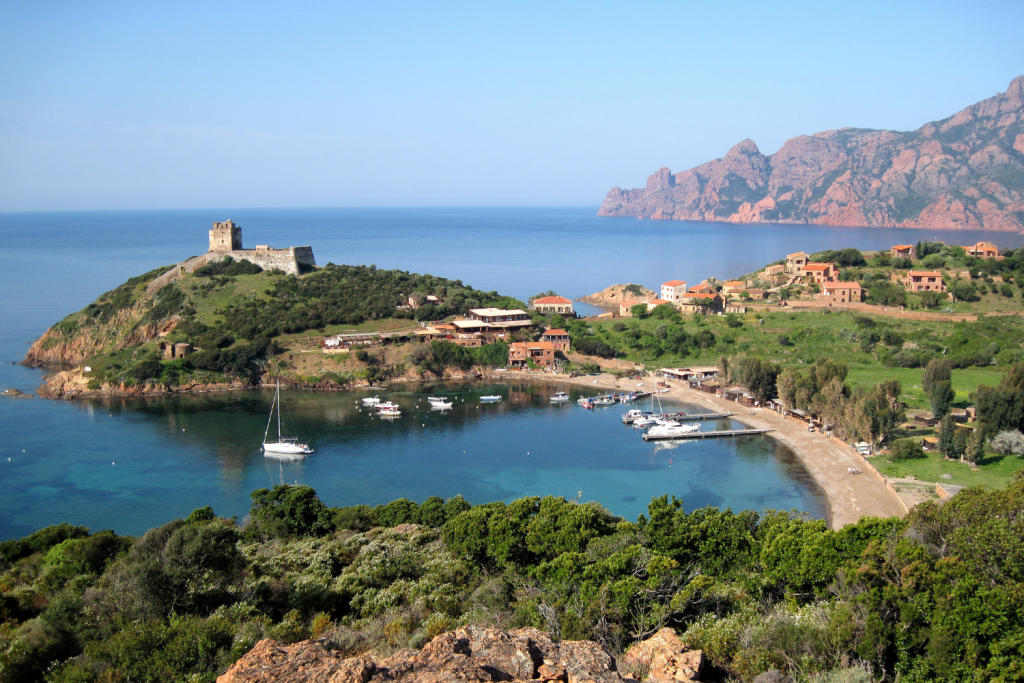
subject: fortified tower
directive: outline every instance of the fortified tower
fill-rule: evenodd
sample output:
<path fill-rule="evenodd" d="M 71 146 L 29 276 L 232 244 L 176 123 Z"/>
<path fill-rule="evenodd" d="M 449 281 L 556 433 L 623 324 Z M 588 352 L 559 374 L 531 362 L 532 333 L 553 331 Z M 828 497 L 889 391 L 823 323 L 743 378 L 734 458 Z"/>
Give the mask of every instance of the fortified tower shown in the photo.
<path fill-rule="evenodd" d="M 213 227 L 209 232 L 210 252 L 229 252 L 242 250 L 242 246 L 241 227 L 236 225 L 230 219 L 224 222 L 214 222 Z"/>

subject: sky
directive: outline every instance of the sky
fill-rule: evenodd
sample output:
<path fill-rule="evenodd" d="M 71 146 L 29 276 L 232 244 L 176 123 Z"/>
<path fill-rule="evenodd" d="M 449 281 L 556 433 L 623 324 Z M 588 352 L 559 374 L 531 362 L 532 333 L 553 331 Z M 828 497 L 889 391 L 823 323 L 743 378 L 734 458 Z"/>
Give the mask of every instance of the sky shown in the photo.
<path fill-rule="evenodd" d="M 611 186 L 638 187 L 661 165 L 679 171 L 721 156 L 738 141 L 751 137 L 764 153 L 772 153 L 793 136 L 846 126 L 911 130 L 1004 90 L 1011 79 L 1024 73 L 1024 3 L 1018 2 L 581 2 L 228 2 L 76 2 L 0 2 L 0 211 L 236 207 L 445 206 L 597 206 Z"/>

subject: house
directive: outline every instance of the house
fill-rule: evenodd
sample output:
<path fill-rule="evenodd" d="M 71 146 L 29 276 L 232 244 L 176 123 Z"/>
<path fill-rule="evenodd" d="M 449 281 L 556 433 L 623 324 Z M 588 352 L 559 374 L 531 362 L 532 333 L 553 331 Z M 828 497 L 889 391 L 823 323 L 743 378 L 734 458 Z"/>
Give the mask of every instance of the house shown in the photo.
<path fill-rule="evenodd" d="M 998 247 L 989 242 L 979 242 L 974 245 L 963 247 L 967 254 L 979 258 L 999 258 Z"/>
<path fill-rule="evenodd" d="M 526 312 L 518 309 L 504 310 L 493 308 L 484 308 L 480 309 L 470 309 L 464 320 L 456 320 L 452 322 L 462 331 L 470 331 L 483 332 L 484 330 L 503 331 L 519 329 L 533 325 Z"/>
<path fill-rule="evenodd" d="M 786 256 L 785 265 L 785 272 L 791 275 L 796 275 L 800 274 L 803 268 L 809 262 L 809 256 L 803 252 L 798 252 Z"/>
<path fill-rule="evenodd" d="M 684 312 L 716 313 L 723 311 L 723 300 L 720 294 L 690 293 L 681 297 L 677 305 L 680 311 Z"/>
<path fill-rule="evenodd" d="M 631 308 L 634 306 L 647 303 L 647 301 L 625 300 L 619 303 L 619 315 L 623 317 L 632 317 Z"/>
<path fill-rule="evenodd" d="M 424 342 L 428 342 L 436 340 L 452 340 L 457 331 L 456 325 L 452 324 L 436 323 L 417 330 L 413 333 L 420 340 Z"/>
<path fill-rule="evenodd" d="M 712 394 L 716 394 L 721 387 L 721 382 L 716 379 L 696 379 L 692 378 L 689 381 L 691 388 L 695 388 L 704 393 Z"/>
<path fill-rule="evenodd" d="M 945 292 L 946 288 L 941 273 L 937 271 L 918 271 L 912 270 L 899 278 L 899 282 L 909 291 L 926 291 Z"/>
<path fill-rule="evenodd" d="M 863 289 L 859 283 L 855 282 L 827 282 L 822 284 L 822 292 L 815 296 L 816 299 L 830 305 L 834 304 L 851 303 L 860 303 L 863 299 Z"/>
<path fill-rule="evenodd" d="M 833 281 L 836 276 L 836 269 L 834 265 L 830 263 L 806 263 L 803 267 L 799 274 L 807 280 L 816 284 L 820 284 Z"/>
<path fill-rule="evenodd" d="M 745 290 L 747 295 L 746 299 L 759 300 L 766 300 L 770 294 L 767 290 L 754 288 L 749 288 Z"/>
<path fill-rule="evenodd" d="M 689 290 L 688 294 L 705 294 L 709 295 L 715 293 L 715 290 L 708 285 L 703 283 L 700 285 L 695 286 Z"/>
<path fill-rule="evenodd" d="M 922 449 L 925 451 L 935 451 L 939 450 L 939 446 L 940 442 L 939 438 L 934 436 L 927 436 L 922 439 Z"/>
<path fill-rule="evenodd" d="M 679 280 L 671 280 L 661 284 L 661 294 L 659 298 L 675 303 L 679 297 L 685 295 L 687 290 L 687 282 Z"/>
<path fill-rule="evenodd" d="M 658 306 L 663 304 L 667 304 L 671 305 L 675 302 L 659 298 L 657 298 L 646 301 L 647 307 L 649 312 Z"/>
<path fill-rule="evenodd" d="M 729 313 L 740 314 L 746 314 L 747 310 L 746 306 L 741 305 L 737 304 L 726 304 L 724 307 L 724 313 L 729 314 Z"/>
<path fill-rule="evenodd" d="M 762 279 L 767 280 L 776 281 L 785 279 L 786 271 L 786 266 L 782 264 L 778 264 L 769 266 L 764 269 Z"/>
<path fill-rule="evenodd" d="M 339 334 L 322 340 L 321 345 L 325 353 L 330 352 L 344 352 L 355 346 L 375 346 L 383 344 L 383 336 L 379 333 L 352 333 L 348 334 Z"/>
<path fill-rule="evenodd" d="M 477 333 L 475 334 L 456 334 L 450 341 L 460 347 L 469 347 L 469 348 L 482 346 L 484 342 L 482 334 Z"/>
<path fill-rule="evenodd" d="M 889 253 L 892 258 L 904 258 L 912 260 L 917 260 L 916 249 L 915 245 L 896 245 L 890 248 Z"/>
<path fill-rule="evenodd" d="M 549 328 L 540 336 L 540 341 L 552 343 L 557 351 L 567 354 L 570 352 L 570 341 L 569 334 L 564 330 L 553 328 Z"/>
<path fill-rule="evenodd" d="M 572 301 L 566 298 L 557 296 L 549 296 L 536 299 L 530 304 L 530 307 L 546 315 L 553 314 L 574 315 L 573 305 Z"/>
<path fill-rule="evenodd" d="M 412 294 L 407 299 L 407 306 L 410 308 L 415 309 L 422 305 L 437 305 L 441 302 L 438 297 L 434 295 Z"/>
<path fill-rule="evenodd" d="M 722 294 L 739 294 L 747 289 L 744 281 L 736 280 L 731 280 L 723 283 Z"/>
<path fill-rule="evenodd" d="M 938 421 L 933 414 L 929 412 L 921 413 L 914 416 L 914 422 L 930 427 L 934 427 L 938 422 Z"/>
<path fill-rule="evenodd" d="M 698 380 L 714 378 L 718 376 L 718 371 L 716 366 L 696 366 L 694 367 L 668 368 L 664 368 L 660 370 L 664 378 L 685 381 L 689 381 L 694 383 Z"/>
<path fill-rule="evenodd" d="M 555 350 L 554 344 L 550 342 L 517 342 L 509 345 L 509 366 L 515 368 L 527 367 L 531 361 L 536 365 L 543 368 L 554 366 L 555 358 L 554 354 Z"/>

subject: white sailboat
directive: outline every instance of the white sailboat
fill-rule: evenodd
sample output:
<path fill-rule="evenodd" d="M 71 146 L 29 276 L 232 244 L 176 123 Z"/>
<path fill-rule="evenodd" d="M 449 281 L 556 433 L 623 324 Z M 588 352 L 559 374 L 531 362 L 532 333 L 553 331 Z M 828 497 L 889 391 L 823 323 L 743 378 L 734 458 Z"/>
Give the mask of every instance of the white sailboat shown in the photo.
<path fill-rule="evenodd" d="M 286 456 L 297 457 L 315 453 L 307 444 L 298 442 L 297 438 L 291 437 L 282 437 L 281 429 L 280 384 L 278 379 L 275 395 L 263 441 L 263 446 L 266 456 L 275 457 Z M 277 427 L 278 437 L 276 442 L 268 442 L 269 429 L 273 420 L 275 406 L 277 410 Z"/>

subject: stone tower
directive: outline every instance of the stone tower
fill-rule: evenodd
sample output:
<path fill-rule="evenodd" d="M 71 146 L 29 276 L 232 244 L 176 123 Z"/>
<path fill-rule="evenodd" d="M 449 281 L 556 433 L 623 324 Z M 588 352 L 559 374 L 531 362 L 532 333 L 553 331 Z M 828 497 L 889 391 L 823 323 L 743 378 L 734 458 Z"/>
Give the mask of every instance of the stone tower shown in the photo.
<path fill-rule="evenodd" d="M 236 225 L 230 219 L 224 222 L 214 222 L 213 227 L 209 232 L 210 252 L 228 252 L 242 249 L 241 227 Z"/>

